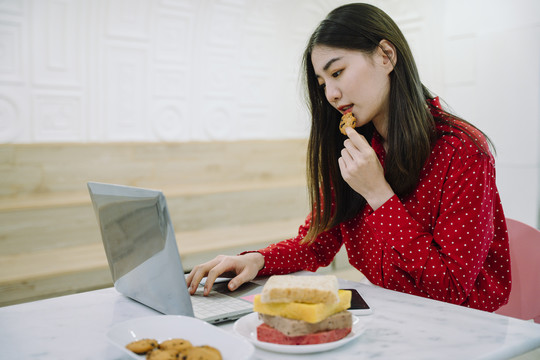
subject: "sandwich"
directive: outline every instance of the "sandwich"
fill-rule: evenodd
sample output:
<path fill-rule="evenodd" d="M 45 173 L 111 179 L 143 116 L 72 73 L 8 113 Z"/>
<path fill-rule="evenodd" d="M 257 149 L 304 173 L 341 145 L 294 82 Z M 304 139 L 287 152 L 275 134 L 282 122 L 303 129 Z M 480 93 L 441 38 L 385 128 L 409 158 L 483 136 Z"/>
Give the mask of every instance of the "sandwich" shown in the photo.
<path fill-rule="evenodd" d="M 276 275 L 269 278 L 261 293 L 254 298 L 254 312 L 257 312 L 262 323 L 257 328 L 257 340 L 265 342 L 286 345 L 306 345 L 326 343 L 339 340 L 350 334 L 352 327 L 352 316 L 348 309 L 351 303 L 351 292 L 347 290 L 339 290 L 337 278 L 333 275 L 315 276 Z"/>

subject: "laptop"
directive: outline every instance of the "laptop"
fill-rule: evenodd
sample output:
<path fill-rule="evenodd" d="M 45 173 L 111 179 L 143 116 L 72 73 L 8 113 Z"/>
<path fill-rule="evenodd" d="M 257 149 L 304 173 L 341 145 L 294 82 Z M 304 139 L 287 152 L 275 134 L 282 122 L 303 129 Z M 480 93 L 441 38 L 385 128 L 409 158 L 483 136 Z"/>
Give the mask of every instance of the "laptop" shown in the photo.
<path fill-rule="evenodd" d="M 233 292 L 229 291 L 225 282 L 214 285 L 209 297 L 202 296 L 202 284 L 193 296 L 189 294 L 172 224 L 165 197 L 161 191 L 118 185 L 93 182 L 88 182 L 88 188 L 102 236 L 103 243 L 116 290 L 124 295 L 164 314 L 171 315 L 184 315 L 198 318 L 213 324 L 236 319 L 252 311 L 253 305 L 250 300 L 263 289 L 260 285 L 250 281 Z"/>

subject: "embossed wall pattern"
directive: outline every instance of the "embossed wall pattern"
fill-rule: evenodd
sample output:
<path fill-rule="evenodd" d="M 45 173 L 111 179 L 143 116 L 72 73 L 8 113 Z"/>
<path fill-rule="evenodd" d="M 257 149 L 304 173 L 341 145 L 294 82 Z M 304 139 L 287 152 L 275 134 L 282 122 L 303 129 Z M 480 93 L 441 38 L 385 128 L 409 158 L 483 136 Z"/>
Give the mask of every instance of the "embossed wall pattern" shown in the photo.
<path fill-rule="evenodd" d="M 180 141 L 282 138 L 303 138 L 308 132 L 307 112 L 301 101 L 299 66 L 302 50 L 309 34 L 320 19 L 339 2 L 334 1 L 234 0 L 5 0 L 0 2 L 0 142 L 31 143 L 52 142 Z"/>
<path fill-rule="evenodd" d="M 182 141 L 290 138 L 305 138 L 309 130 L 307 109 L 303 102 L 300 61 L 308 37 L 318 22 L 333 8 L 348 1 L 341 0 L 16 0 L 0 0 L 0 142 L 30 143 L 51 142 Z M 431 64 L 424 59 L 425 43 L 429 43 L 425 0 L 409 1 L 406 7 L 394 0 L 372 1 L 391 13 L 411 39 L 415 49 L 421 56 L 419 64 Z M 437 81 L 434 70 L 424 65 L 423 75 L 431 82 Z"/>

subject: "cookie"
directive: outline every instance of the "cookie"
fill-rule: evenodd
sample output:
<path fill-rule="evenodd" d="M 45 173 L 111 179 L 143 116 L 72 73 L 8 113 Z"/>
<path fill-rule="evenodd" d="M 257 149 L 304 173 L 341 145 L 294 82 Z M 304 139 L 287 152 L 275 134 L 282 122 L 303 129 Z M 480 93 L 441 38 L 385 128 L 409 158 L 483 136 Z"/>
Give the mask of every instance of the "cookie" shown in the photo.
<path fill-rule="evenodd" d="M 215 348 L 210 347 L 196 346 L 198 347 L 193 347 L 181 352 L 178 356 L 178 359 L 183 360 L 222 360 L 221 354 Z"/>
<path fill-rule="evenodd" d="M 140 340 L 134 341 L 126 345 L 126 348 L 131 351 L 137 354 L 144 354 L 158 346 L 158 344 L 157 340 L 153 339 L 142 339 Z"/>
<path fill-rule="evenodd" d="M 215 353 L 218 357 L 218 359 L 222 359 L 220 351 L 218 349 L 208 345 L 204 345 L 199 347 Z"/>
<path fill-rule="evenodd" d="M 177 358 L 177 353 L 176 351 L 164 350 L 157 348 L 147 353 L 146 358 L 148 360 L 176 360 Z"/>
<path fill-rule="evenodd" d="M 340 131 L 343 135 L 347 135 L 345 129 L 348 127 L 356 128 L 357 119 L 353 116 L 352 112 L 348 112 L 342 116 L 339 126 Z"/>
<path fill-rule="evenodd" d="M 164 341 L 159 344 L 159 349 L 166 350 L 172 350 L 178 352 L 179 352 L 188 348 L 192 347 L 192 344 L 188 340 L 176 338 Z"/>

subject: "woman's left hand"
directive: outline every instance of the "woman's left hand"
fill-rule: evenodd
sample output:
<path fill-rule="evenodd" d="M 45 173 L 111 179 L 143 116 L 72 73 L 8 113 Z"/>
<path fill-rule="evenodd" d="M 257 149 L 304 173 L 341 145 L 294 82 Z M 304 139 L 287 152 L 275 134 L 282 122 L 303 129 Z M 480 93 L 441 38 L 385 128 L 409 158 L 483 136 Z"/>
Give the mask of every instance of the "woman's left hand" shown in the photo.
<path fill-rule="evenodd" d="M 344 179 L 349 185 L 354 190 L 364 197 L 374 211 L 395 194 L 384 176 L 384 170 L 373 149 L 364 137 L 350 127 L 346 129 L 349 138 L 344 143 L 344 148 L 338 161 L 341 173 Z"/>

